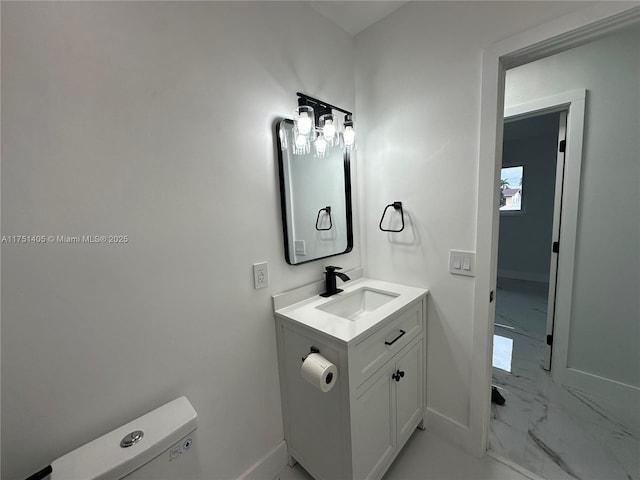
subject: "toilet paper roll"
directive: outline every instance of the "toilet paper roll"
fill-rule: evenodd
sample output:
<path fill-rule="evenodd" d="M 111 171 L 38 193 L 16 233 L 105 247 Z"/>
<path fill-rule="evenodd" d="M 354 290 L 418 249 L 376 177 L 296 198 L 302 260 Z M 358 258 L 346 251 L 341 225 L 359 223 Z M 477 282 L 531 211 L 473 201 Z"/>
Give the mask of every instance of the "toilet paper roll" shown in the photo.
<path fill-rule="evenodd" d="M 323 356 L 318 353 L 312 353 L 307 356 L 302 365 L 301 370 L 302 377 L 317 388 L 326 393 L 332 389 L 335 384 L 337 377 L 337 367 Z"/>

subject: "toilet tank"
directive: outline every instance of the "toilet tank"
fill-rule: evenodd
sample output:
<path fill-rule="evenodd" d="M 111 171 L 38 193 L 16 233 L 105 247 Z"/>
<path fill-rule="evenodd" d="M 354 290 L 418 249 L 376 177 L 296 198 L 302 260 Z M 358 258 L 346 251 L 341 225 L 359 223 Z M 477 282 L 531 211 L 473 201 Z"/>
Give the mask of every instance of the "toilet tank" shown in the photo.
<path fill-rule="evenodd" d="M 201 478 L 195 447 L 197 443 L 195 432 L 197 425 L 197 414 L 186 397 L 180 397 L 80 447 L 57 459 L 51 464 L 52 472 L 47 480 L 130 480 L 183 480 Z"/>
<path fill-rule="evenodd" d="M 200 480 L 212 477 L 203 475 L 201 465 L 197 455 L 198 436 L 198 432 L 194 431 L 176 442 L 153 459 L 131 473 L 125 476 L 123 480 Z"/>

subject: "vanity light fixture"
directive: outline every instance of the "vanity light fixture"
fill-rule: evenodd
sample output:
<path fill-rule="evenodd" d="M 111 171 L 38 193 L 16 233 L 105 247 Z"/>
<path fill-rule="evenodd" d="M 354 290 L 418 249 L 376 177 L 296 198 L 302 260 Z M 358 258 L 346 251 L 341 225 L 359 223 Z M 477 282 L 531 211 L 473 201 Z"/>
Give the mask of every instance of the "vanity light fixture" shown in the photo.
<path fill-rule="evenodd" d="M 347 151 L 351 151 L 355 145 L 355 133 L 352 113 L 343 109 L 298 92 L 298 107 L 294 113 L 294 124 L 293 133 L 294 153 L 300 155 L 311 153 L 313 143 L 313 152 L 316 157 L 323 158 L 329 148 L 340 145 Z M 341 131 L 338 118 L 334 111 L 343 112 L 345 115 Z"/>

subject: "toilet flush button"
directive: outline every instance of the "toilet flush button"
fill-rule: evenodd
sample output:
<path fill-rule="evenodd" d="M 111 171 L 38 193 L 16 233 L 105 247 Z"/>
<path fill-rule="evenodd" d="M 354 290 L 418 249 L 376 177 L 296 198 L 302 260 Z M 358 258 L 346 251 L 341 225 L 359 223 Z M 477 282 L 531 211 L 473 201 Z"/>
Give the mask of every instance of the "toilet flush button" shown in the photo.
<path fill-rule="evenodd" d="M 140 430 L 132 432 L 128 434 L 121 440 L 120 445 L 123 449 L 131 446 L 140 441 L 144 437 L 144 432 Z"/>

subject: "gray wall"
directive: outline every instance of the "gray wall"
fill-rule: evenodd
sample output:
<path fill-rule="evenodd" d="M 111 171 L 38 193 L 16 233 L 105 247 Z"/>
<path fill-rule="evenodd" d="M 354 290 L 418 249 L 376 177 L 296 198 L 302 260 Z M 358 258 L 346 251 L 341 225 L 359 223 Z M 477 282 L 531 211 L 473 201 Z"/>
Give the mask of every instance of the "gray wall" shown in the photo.
<path fill-rule="evenodd" d="M 269 296 L 322 278 L 323 262 L 292 268 L 284 262 L 273 123 L 277 116 L 290 116 L 297 105 L 295 91 L 304 91 L 351 110 L 354 106 L 353 39 L 304 4 L 297 2 L 2 2 L 2 234 L 129 235 L 128 244 L 85 245 L 2 245 L 2 479 L 21 479 L 68 451 L 180 395 L 187 395 L 199 415 L 199 457 L 205 478 L 234 479 L 283 440 L 274 323 Z M 270 288 L 253 290 L 252 262 L 269 261 Z M 348 269 L 361 264 L 357 244 L 353 253 L 330 261 Z"/>
<path fill-rule="evenodd" d="M 548 282 L 551 251 L 557 146 L 559 115 L 556 113 L 504 124 L 503 167 L 524 165 L 523 196 L 523 209 L 519 212 L 502 211 L 500 216 L 498 263 L 498 276 L 543 282 Z"/>
<path fill-rule="evenodd" d="M 509 106 L 579 88 L 588 89 L 580 189 L 580 197 L 568 358 L 569 367 L 636 387 L 640 386 L 640 311 L 638 296 L 640 290 L 640 180 L 640 28 L 636 27 L 592 43 L 507 71 L 504 105 Z"/>

